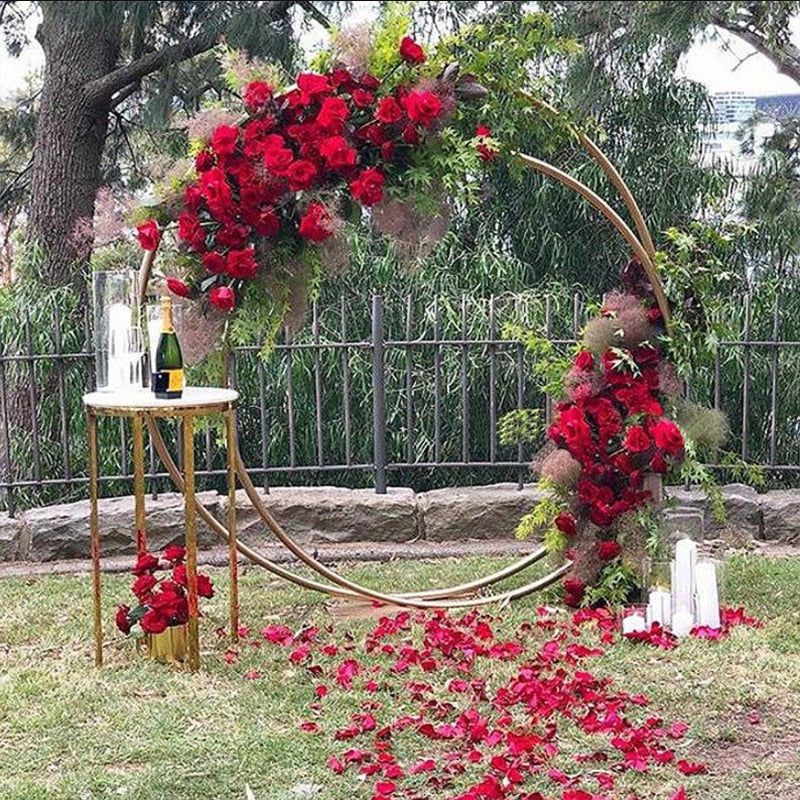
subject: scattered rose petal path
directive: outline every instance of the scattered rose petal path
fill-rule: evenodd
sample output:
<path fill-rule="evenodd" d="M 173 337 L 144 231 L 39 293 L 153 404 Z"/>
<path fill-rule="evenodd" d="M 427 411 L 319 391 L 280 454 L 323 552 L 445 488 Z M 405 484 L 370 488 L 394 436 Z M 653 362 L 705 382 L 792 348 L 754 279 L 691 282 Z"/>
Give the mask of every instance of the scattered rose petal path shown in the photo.
<path fill-rule="evenodd" d="M 523 623 L 509 640 L 496 637 L 492 616 L 474 611 L 458 616 L 442 611 L 403 612 L 381 619 L 361 643 L 346 635 L 343 642 L 332 641 L 332 630 L 309 626 L 295 633 L 283 625 L 266 626 L 255 632 L 241 628 L 242 647 L 278 647 L 291 665 L 306 672 L 309 689 L 309 718 L 299 725 L 309 735 L 330 737 L 333 750 L 326 765 L 336 775 L 352 776 L 352 790 L 371 800 L 428 800 L 432 795 L 459 800 L 644 800 L 632 794 L 614 795 L 618 778 L 628 772 L 645 772 L 658 768 L 673 770 L 676 788 L 657 800 L 688 800 L 684 777 L 707 772 L 706 764 L 676 757 L 673 747 L 689 731 L 686 721 L 666 721 L 647 712 L 648 698 L 618 690 L 610 678 L 593 675 L 586 663 L 620 640 L 616 617 L 606 609 L 582 609 L 566 619 L 540 607 L 534 621 Z M 348 723 L 332 729 L 326 723 L 326 705 L 357 687 L 369 698 L 351 713 Z M 721 631 L 694 628 L 696 638 L 719 639 L 734 625 L 760 625 L 741 609 L 723 609 Z M 650 630 L 623 638 L 667 649 L 676 647 L 679 640 L 656 625 Z M 259 680 L 263 672 L 251 668 L 244 678 Z M 230 649 L 224 660 L 234 663 L 238 655 Z M 403 755 L 410 751 L 425 753 L 409 759 Z M 576 742 L 586 743 L 585 751 L 576 750 Z"/>

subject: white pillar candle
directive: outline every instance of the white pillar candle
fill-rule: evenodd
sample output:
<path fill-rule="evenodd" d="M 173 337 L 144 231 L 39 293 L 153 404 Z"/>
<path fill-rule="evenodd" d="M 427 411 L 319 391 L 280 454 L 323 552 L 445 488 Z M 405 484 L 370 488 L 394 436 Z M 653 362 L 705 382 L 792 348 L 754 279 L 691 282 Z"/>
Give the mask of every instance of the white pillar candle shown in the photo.
<path fill-rule="evenodd" d="M 671 596 L 670 592 L 662 589 L 652 589 L 649 594 L 647 618 L 648 627 L 655 622 L 659 623 L 663 627 L 668 627 L 671 623 Z"/>
<path fill-rule="evenodd" d="M 639 632 L 646 630 L 646 623 L 645 616 L 637 612 L 623 617 L 622 624 L 622 630 L 623 634 Z"/>
<path fill-rule="evenodd" d="M 720 628 L 720 616 L 715 564 L 710 561 L 701 561 L 696 564 L 696 577 L 697 621 L 699 625 L 714 628 Z"/>
<path fill-rule="evenodd" d="M 132 323 L 132 308 L 123 303 L 112 303 L 108 309 L 109 336 L 108 341 L 108 387 L 114 389 L 125 388 L 129 383 L 129 371 L 130 367 L 126 341 L 127 333 Z"/>
<path fill-rule="evenodd" d="M 674 611 L 687 611 L 693 618 L 694 608 L 695 582 L 695 572 L 697 560 L 697 547 L 694 541 L 687 539 L 681 539 L 675 544 L 675 578 L 673 589 Z"/>
<path fill-rule="evenodd" d="M 675 636 L 682 637 L 688 635 L 694 626 L 694 621 L 692 613 L 684 610 L 676 610 L 672 616 L 672 623 L 671 628 L 672 632 Z"/>

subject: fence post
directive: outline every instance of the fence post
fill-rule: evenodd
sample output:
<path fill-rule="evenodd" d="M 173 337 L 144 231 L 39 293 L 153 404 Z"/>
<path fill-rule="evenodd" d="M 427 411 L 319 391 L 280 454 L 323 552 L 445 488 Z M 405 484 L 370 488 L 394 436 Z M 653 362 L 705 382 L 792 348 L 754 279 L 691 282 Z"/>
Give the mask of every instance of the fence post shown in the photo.
<path fill-rule="evenodd" d="M 6 502 L 8 515 L 13 518 L 15 513 L 14 490 L 14 477 L 11 464 L 11 454 L 10 427 L 5 362 L 6 358 L 2 336 L 0 336 L 0 428 L 3 434 L 3 447 L 0 453 L 0 461 L 6 482 Z"/>
<path fill-rule="evenodd" d="M 373 400 L 373 439 L 375 492 L 379 494 L 385 494 L 387 490 L 386 471 L 386 408 L 385 385 L 385 364 L 383 318 L 383 305 L 382 296 L 378 294 L 373 294 L 372 313 L 372 378 Z"/>

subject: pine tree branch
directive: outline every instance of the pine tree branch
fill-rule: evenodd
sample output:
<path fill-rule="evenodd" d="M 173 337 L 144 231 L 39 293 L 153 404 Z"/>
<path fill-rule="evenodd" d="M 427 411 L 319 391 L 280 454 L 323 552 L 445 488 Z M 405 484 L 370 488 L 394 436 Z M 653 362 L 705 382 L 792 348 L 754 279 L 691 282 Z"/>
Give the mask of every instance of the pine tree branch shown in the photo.
<path fill-rule="evenodd" d="M 728 19 L 716 13 L 711 20 L 714 25 L 733 34 L 750 45 L 758 52 L 768 58 L 777 68 L 778 72 L 787 76 L 800 86 L 800 50 L 790 43 L 783 45 L 772 45 L 762 33 L 748 26 L 740 20 Z"/>
<path fill-rule="evenodd" d="M 145 77 L 166 67 L 192 58 L 213 48 L 217 43 L 219 36 L 217 31 L 207 31 L 174 45 L 149 53 L 102 77 L 88 83 L 85 88 L 87 98 L 91 104 L 105 101 Z M 285 15 L 296 0 L 273 0 L 264 4 L 263 11 L 270 22 L 276 21 Z"/>

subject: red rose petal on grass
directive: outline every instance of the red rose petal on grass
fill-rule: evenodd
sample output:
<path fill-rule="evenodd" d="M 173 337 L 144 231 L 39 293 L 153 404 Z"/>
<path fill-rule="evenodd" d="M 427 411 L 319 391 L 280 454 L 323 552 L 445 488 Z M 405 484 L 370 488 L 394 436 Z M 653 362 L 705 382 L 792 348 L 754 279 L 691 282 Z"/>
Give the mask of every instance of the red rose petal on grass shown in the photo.
<path fill-rule="evenodd" d="M 397 787 L 395 783 L 391 781 L 377 781 L 375 784 L 375 791 L 380 795 L 390 795 L 395 792 Z"/>
<path fill-rule="evenodd" d="M 707 765 L 701 762 L 692 762 L 682 759 L 676 762 L 676 766 L 681 773 L 688 776 L 698 774 L 705 774 L 707 771 Z"/>
<path fill-rule="evenodd" d="M 680 721 L 675 721 L 669 725 L 666 732 L 669 737 L 675 739 L 679 739 L 683 737 L 689 729 L 689 725 L 687 723 Z"/>
<path fill-rule="evenodd" d="M 259 679 L 261 677 L 261 673 L 257 670 L 253 669 L 245 673 L 244 678 L 251 680 Z"/>
<path fill-rule="evenodd" d="M 312 733 L 318 733 L 321 729 L 317 722 L 311 721 L 305 721 L 300 724 L 300 729 L 305 732 Z"/>
<path fill-rule="evenodd" d="M 687 800 L 686 791 L 684 787 L 680 787 L 670 798 L 670 800 Z"/>

